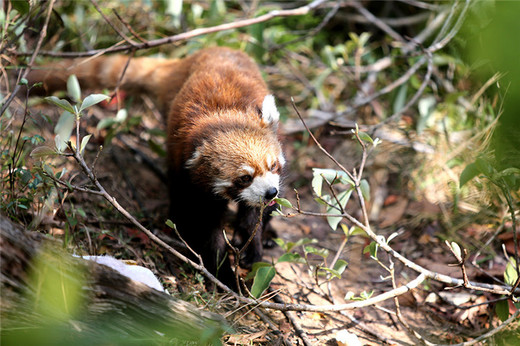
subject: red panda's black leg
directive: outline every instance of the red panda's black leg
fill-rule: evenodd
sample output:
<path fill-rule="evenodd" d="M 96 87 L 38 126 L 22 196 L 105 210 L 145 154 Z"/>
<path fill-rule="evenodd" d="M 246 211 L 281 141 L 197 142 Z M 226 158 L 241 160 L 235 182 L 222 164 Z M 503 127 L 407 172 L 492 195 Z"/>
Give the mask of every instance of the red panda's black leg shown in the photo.
<path fill-rule="evenodd" d="M 170 203 L 170 218 L 177 228 L 184 241 L 196 252 L 201 255 L 205 267 L 225 284 L 236 290 L 236 281 L 227 256 L 227 245 L 222 233 L 223 227 L 223 217 L 226 212 L 228 202 L 198 189 L 191 181 L 187 172 L 169 172 Z"/>

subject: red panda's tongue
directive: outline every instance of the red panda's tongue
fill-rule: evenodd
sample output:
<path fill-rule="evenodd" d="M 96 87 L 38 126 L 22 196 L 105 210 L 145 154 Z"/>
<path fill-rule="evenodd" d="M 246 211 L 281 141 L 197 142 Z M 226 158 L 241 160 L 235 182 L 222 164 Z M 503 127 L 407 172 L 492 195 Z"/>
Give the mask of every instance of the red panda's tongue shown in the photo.
<path fill-rule="evenodd" d="M 268 206 L 271 206 L 275 204 L 276 203 L 274 199 L 268 203 Z"/>

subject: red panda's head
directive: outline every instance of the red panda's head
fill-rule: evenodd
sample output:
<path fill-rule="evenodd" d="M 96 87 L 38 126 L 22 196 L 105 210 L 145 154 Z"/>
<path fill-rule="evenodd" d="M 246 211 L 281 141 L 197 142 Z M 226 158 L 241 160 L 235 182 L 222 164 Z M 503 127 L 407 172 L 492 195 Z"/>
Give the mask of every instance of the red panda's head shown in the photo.
<path fill-rule="evenodd" d="M 278 195 L 280 188 L 282 168 L 285 163 L 285 159 L 276 132 L 279 116 L 272 96 L 268 95 L 264 100 L 260 114 L 255 110 L 246 113 L 232 110 L 223 112 L 208 125 L 211 130 L 186 163 L 186 167 L 191 171 L 192 179 L 200 185 L 204 186 L 215 194 L 226 199 L 244 202 L 252 206 L 259 206 L 270 201 Z"/>

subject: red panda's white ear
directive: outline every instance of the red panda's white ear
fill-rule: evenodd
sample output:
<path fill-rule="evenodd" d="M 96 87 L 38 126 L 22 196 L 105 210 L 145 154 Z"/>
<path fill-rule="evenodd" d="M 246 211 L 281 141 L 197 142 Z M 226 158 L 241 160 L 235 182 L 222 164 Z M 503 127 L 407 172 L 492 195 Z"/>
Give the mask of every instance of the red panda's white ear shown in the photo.
<path fill-rule="evenodd" d="M 279 113 L 276 107 L 274 97 L 273 95 L 266 95 L 263 101 L 262 106 L 262 119 L 265 123 L 269 125 L 270 124 L 276 126 L 277 126 L 279 119 Z"/>

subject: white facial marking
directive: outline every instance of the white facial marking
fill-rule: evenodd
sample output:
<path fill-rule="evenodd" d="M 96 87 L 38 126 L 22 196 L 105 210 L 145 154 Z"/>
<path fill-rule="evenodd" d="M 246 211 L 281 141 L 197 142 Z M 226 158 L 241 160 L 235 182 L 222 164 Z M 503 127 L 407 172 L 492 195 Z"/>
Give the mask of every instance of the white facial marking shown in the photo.
<path fill-rule="evenodd" d="M 278 160 L 281 166 L 284 166 L 286 162 L 285 158 L 284 158 L 283 154 L 280 154 L 278 158 Z"/>
<path fill-rule="evenodd" d="M 256 177 L 253 181 L 251 185 L 245 189 L 240 193 L 239 197 L 255 207 L 264 202 L 265 193 L 271 188 L 275 188 L 279 191 L 280 176 L 271 172 L 268 172 L 262 176 Z"/>
<path fill-rule="evenodd" d="M 274 160 L 272 156 L 268 156 L 267 161 L 267 167 L 270 168 L 271 168 L 274 162 Z"/>
<path fill-rule="evenodd" d="M 232 183 L 228 181 L 221 179 L 217 178 L 214 180 L 213 187 L 213 191 L 217 194 L 221 194 L 225 192 L 226 188 L 232 186 Z"/>
<path fill-rule="evenodd" d="M 255 169 L 247 165 L 243 165 L 239 168 L 242 170 L 246 172 L 251 175 L 254 175 Z"/>
<path fill-rule="evenodd" d="M 199 159 L 201 154 L 200 153 L 197 149 L 193 154 L 191 158 L 186 161 L 185 165 L 187 168 L 191 168 L 192 167 L 196 164 Z"/>
<path fill-rule="evenodd" d="M 279 120 L 279 113 L 276 107 L 275 102 L 273 95 L 266 95 L 263 101 L 262 106 L 262 117 L 263 121 L 267 124 L 277 124 Z"/>

